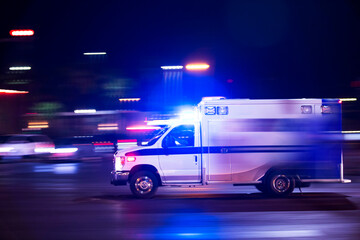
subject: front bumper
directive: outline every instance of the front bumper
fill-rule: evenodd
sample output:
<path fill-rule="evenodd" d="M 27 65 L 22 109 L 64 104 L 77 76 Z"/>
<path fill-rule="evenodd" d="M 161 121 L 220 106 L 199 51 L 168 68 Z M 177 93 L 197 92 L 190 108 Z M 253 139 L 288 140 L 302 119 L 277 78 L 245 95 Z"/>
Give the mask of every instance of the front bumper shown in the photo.
<path fill-rule="evenodd" d="M 129 175 L 129 171 L 117 171 L 119 172 L 112 171 L 111 174 L 111 184 L 115 185 L 116 186 L 122 185 L 126 185 L 128 181 Z"/>

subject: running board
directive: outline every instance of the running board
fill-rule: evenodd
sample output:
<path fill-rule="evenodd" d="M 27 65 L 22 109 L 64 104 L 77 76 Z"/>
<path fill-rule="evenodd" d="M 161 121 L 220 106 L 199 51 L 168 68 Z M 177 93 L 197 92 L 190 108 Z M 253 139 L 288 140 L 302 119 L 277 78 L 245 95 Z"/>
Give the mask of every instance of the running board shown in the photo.
<path fill-rule="evenodd" d="M 351 183 L 351 180 L 349 179 L 301 179 L 301 182 L 308 183 Z"/>

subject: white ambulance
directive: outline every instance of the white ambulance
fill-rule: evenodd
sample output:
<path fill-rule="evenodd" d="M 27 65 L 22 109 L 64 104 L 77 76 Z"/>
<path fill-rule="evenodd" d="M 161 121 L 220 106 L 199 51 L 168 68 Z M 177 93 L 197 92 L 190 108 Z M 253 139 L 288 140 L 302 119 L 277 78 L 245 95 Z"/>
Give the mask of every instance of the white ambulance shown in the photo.
<path fill-rule="evenodd" d="M 191 186 L 221 183 L 227 183 L 235 186 L 240 185 L 255 185 L 257 189 L 265 193 L 280 196 L 291 194 L 295 187 L 307 187 L 313 182 L 344 182 L 341 141 L 336 138 L 336 133 L 341 133 L 341 101 L 337 99 L 304 99 L 270 100 L 228 99 L 220 97 L 206 97 L 196 107 L 195 115 L 191 121 L 176 121 L 158 131 L 156 135 L 149 141 L 142 145 L 118 151 L 114 156 L 114 167 L 111 181 L 112 185 L 124 185 L 129 184 L 132 192 L 135 196 L 142 198 L 149 198 L 153 196 L 159 186 Z"/>

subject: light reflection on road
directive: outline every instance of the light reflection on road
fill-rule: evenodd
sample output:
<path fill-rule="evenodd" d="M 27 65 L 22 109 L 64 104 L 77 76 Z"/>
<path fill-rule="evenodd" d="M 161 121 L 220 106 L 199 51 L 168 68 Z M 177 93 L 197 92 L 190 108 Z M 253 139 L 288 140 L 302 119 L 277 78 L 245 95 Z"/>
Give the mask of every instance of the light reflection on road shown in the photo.
<path fill-rule="evenodd" d="M 62 163 L 60 164 L 42 165 L 35 165 L 33 169 L 33 172 L 38 173 L 45 172 L 45 173 L 64 174 L 77 174 L 79 166 L 79 164 L 77 163 Z"/>

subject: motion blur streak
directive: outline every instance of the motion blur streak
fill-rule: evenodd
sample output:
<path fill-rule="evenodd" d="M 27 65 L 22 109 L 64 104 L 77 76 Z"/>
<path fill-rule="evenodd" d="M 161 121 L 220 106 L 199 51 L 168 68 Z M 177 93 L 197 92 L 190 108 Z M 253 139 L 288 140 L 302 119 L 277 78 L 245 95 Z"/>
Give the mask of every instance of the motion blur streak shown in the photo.
<path fill-rule="evenodd" d="M 18 66 L 16 67 L 9 67 L 9 70 L 14 71 L 20 71 L 27 70 L 31 70 L 31 67 L 29 66 Z"/>
<path fill-rule="evenodd" d="M 119 100 L 120 102 L 131 101 L 139 101 L 142 99 L 138 98 L 120 98 Z"/>
<path fill-rule="evenodd" d="M 19 29 L 15 30 L 11 30 L 10 33 L 11 36 L 33 36 L 34 34 L 34 30 L 28 29 Z"/>
<path fill-rule="evenodd" d="M 44 121 L 45 122 L 29 122 L 28 125 L 48 125 L 48 122 Z"/>
<path fill-rule="evenodd" d="M 166 70 L 170 70 L 183 69 L 183 66 L 179 66 L 181 65 L 177 66 L 161 66 L 161 69 Z"/>
<path fill-rule="evenodd" d="M 79 148 L 56 148 L 54 149 L 53 150 L 52 148 L 51 153 L 73 153 L 79 150 L 77 149 Z"/>
<path fill-rule="evenodd" d="M 161 129 L 161 127 L 157 127 L 145 126 L 136 126 L 132 127 L 127 127 L 126 130 L 154 130 Z"/>
<path fill-rule="evenodd" d="M 94 109 L 76 109 L 78 110 L 74 110 L 74 113 L 78 114 L 87 113 L 96 113 L 96 110 Z"/>
<path fill-rule="evenodd" d="M 105 55 L 108 53 L 104 52 L 88 52 L 84 53 L 84 55 Z"/>
<path fill-rule="evenodd" d="M 340 98 L 339 100 L 343 102 L 348 102 L 357 101 L 357 98 Z"/>
<path fill-rule="evenodd" d="M 13 94 L 25 94 L 29 93 L 28 91 L 24 91 L 12 90 L 4 89 L 0 89 L 0 93 Z"/>

